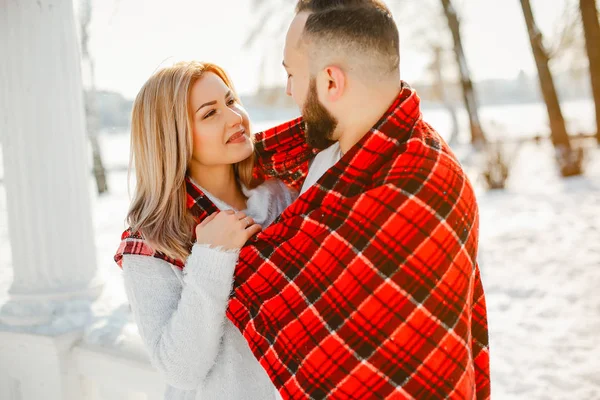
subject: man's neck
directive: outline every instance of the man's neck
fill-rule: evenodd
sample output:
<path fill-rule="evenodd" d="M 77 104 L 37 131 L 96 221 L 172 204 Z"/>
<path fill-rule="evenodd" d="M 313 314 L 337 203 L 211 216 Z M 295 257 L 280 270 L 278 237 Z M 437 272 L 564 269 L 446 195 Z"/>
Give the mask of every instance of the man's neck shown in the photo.
<path fill-rule="evenodd" d="M 385 114 L 396 99 L 401 89 L 401 85 L 399 81 L 397 86 L 392 85 L 366 94 L 360 102 L 348 112 L 348 118 L 344 124 L 340 124 L 339 128 L 341 133 L 338 140 L 340 145 L 341 152 L 345 154 L 364 137 Z"/>

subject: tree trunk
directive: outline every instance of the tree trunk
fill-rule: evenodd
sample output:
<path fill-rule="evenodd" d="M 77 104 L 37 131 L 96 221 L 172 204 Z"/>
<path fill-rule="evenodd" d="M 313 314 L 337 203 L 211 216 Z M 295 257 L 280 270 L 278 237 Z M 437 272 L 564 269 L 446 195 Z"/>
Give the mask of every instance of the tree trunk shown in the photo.
<path fill-rule="evenodd" d="M 89 52 L 88 47 L 89 38 L 88 29 L 91 19 L 92 6 L 90 0 L 82 0 L 80 14 L 82 65 L 83 69 L 87 71 L 89 78 L 89 94 L 85 96 L 86 126 L 87 135 L 91 145 L 93 157 L 93 173 L 95 178 L 98 194 L 102 194 L 109 191 L 106 176 L 106 171 L 103 164 L 101 153 L 101 149 L 97 138 L 98 132 L 98 112 L 96 100 L 94 61 Z"/>
<path fill-rule="evenodd" d="M 464 103 L 468 113 L 470 124 L 471 136 L 471 140 L 473 144 L 481 145 L 487 142 L 481 125 L 478 113 L 478 107 L 475 94 L 474 89 L 463 48 L 460 32 L 460 27 L 458 17 L 452 4 L 451 0 L 441 0 L 445 15 L 448 21 L 448 25 L 453 37 L 454 43 L 454 49 L 460 73 L 463 92 Z"/>
<path fill-rule="evenodd" d="M 595 104 L 596 120 L 596 135 L 597 141 L 600 145 L 600 27 L 597 8 L 595 0 L 580 0 L 580 8 L 582 19 L 587 51 L 588 56 L 592 90 Z"/>
<path fill-rule="evenodd" d="M 442 58 L 442 47 L 437 46 L 433 49 L 434 53 L 434 60 L 431 67 L 434 77 L 434 87 L 436 92 L 435 94 L 438 100 L 442 102 L 446 108 L 450 116 L 452 123 L 452 130 L 448 139 L 448 144 L 454 145 L 458 142 L 459 128 L 458 120 L 455 106 L 450 99 L 447 94 L 445 86 L 446 86 L 442 72 L 443 65 Z"/>
<path fill-rule="evenodd" d="M 552 142 L 559 152 L 569 151 L 571 148 L 570 143 L 560 105 L 551 72 L 549 68 L 549 57 L 543 45 L 542 39 L 542 35 L 536 24 L 531 6 L 530 0 L 520 0 L 521 3 L 533 53 L 537 67 L 539 80 L 544 100 L 546 104 L 550 125 Z"/>

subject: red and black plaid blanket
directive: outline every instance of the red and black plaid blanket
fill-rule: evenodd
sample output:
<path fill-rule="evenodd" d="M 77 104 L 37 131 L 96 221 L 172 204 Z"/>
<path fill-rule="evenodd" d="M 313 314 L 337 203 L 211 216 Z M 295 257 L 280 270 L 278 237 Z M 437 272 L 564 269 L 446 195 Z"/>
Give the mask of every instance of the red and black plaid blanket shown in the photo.
<path fill-rule="evenodd" d="M 227 316 L 241 331 L 253 352 L 284 398 L 314 398 L 359 399 L 373 398 L 416 399 L 487 399 L 490 395 L 488 336 L 485 301 L 476 260 L 478 240 L 478 211 L 473 190 L 457 160 L 437 133 L 421 119 L 418 95 L 406 85 L 390 109 L 377 125 L 310 189 L 288 208 L 277 221 L 242 249 Z M 272 162 L 266 172 L 298 186 L 307 170 L 306 162 L 294 162 L 283 154 L 287 146 L 280 146 L 280 162 Z M 278 145 L 302 137 L 301 124 L 296 121 L 262 133 L 258 150 L 275 151 Z M 139 254 L 134 251 L 135 245 L 122 244 L 119 252 Z M 305 147 L 296 156 L 309 154 Z"/>

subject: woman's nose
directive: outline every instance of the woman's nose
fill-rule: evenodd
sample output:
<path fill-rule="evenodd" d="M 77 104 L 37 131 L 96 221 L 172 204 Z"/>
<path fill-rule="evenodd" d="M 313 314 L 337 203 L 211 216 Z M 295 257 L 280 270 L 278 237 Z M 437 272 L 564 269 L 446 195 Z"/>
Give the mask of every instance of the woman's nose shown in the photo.
<path fill-rule="evenodd" d="M 228 109 L 231 111 L 230 118 L 230 122 L 231 126 L 233 126 L 244 123 L 243 122 L 243 118 L 242 113 L 232 108 Z"/>

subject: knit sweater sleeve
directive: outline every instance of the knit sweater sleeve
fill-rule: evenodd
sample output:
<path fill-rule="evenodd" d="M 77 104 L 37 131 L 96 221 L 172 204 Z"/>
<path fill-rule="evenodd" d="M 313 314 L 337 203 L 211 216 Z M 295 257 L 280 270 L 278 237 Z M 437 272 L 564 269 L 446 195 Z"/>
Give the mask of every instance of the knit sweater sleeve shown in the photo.
<path fill-rule="evenodd" d="M 169 264 L 161 259 L 138 255 L 126 255 L 123 259 L 123 272 L 125 287 L 134 317 L 143 341 L 150 354 L 151 363 L 163 374 L 170 385 L 183 390 L 196 389 L 203 382 L 215 363 L 222 344 L 226 311 L 233 280 L 233 275 L 239 252 L 224 252 L 196 244 L 186 263 L 183 286 Z"/>

